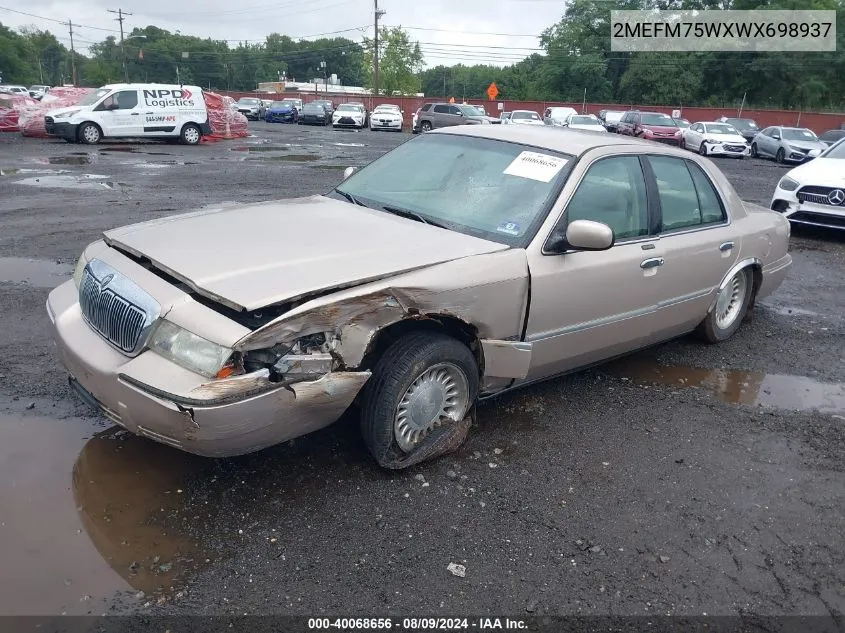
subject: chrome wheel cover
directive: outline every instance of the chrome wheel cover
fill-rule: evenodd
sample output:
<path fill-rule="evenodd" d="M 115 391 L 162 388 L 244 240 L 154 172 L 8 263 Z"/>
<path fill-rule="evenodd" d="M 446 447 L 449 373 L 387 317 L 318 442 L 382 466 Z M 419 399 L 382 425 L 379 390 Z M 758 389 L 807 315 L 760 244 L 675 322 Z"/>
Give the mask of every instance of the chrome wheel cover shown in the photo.
<path fill-rule="evenodd" d="M 83 133 L 83 137 L 87 142 L 92 144 L 98 142 L 100 138 L 100 133 L 94 125 L 89 125 L 84 128 Z"/>
<path fill-rule="evenodd" d="M 728 328 L 738 319 L 745 299 L 747 282 L 747 274 L 743 271 L 739 271 L 728 283 L 726 287 L 720 291 L 716 304 L 715 311 L 715 317 L 717 326 L 723 330 Z"/>
<path fill-rule="evenodd" d="M 185 141 L 190 144 L 194 144 L 198 142 L 199 138 L 199 133 L 196 128 L 190 127 L 185 130 L 184 135 Z"/>
<path fill-rule="evenodd" d="M 396 407 L 394 430 L 396 441 L 402 451 L 409 453 L 415 449 L 431 431 L 449 422 L 459 422 L 467 413 L 469 402 L 469 385 L 466 375 L 459 367 L 451 363 L 439 363 L 427 369 L 413 380 Z"/>

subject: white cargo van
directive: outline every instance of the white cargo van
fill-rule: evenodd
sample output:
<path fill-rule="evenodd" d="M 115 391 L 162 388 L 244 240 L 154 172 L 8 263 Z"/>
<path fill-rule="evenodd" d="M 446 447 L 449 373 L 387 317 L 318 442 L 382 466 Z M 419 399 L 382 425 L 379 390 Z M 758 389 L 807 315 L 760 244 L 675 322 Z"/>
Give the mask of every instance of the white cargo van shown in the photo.
<path fill-rule="evenodd" d="M 201 88 L 194 86 L 158 84 L 111 84 L 98 89 L 76 105 L 47 112 L 45 119 L 45 127 L 48 135 L 64 138 L 69 142 L 95 144 L 104 138 L 146 138 L 179 139 L 182 143 L 194 145 L 199 143 L 202 137 L 211 133 L 207 109 Z"/>

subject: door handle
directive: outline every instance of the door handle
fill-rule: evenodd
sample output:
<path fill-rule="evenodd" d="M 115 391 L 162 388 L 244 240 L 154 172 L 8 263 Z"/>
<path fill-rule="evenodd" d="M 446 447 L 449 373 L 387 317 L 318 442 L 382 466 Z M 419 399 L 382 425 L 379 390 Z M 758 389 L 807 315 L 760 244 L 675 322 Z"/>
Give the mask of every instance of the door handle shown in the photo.
<path fill-rule="evenodd" d="M 664 258 L 651 258 L 642 261 L 640 265 L 641 269 L 648 269 L 658 267 L 664 265 Z"/>
<path fill-rule="evenodd" d="M 719 246 L 719 250 L 723 252 L 725 252 L 731 250 L 734 246 L 734 242 L 729 241 L 723 243 Z"/>

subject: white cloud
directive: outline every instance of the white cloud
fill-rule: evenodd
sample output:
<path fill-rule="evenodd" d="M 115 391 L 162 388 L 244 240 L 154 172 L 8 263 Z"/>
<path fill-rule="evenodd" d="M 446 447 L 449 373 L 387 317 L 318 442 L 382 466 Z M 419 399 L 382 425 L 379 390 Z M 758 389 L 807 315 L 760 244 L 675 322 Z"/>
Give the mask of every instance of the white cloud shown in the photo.
<path fill-rule="evenodd" d="M 54 21 L 73 20 L 75 45 L 83 54 L 91 44 L 100 41 L 110 34 L 118 36 L 117 16 L 107 11 L 119 7 L 130 13 L 124 21 L 125 32 L 152 25 L 174 32 L 216 39 L 262 41 L 268 33 L 278 32 L 295 38 L 351 29 L 338 35 L 359 41 L 364 33 L 372 35 L 374 21 L 372 0 L 279 0 L 273 4 L 265 0 L 247 0 L 225 4 L 200 0 L 89 0 L 29 0 L 27 4 L 7 7 L 49 20 L 0 9 L 0 22 L 12 28 L 32 26 L 53 32 L 65 45 L 69 44 L 68 28 Z M 414 39 L 420 40 L 428 66 L 439 65 L 487 63 L 502 65 L 516 61 L 540 48 L 537 37 L 541 31 L 560 19 L 565 5 L 558 0 L 507 0 L 497 3 L 448 0 L 379 0 L 380 8 L 386 12 L 381 21 L 384 25 L 406 27 Z"/>

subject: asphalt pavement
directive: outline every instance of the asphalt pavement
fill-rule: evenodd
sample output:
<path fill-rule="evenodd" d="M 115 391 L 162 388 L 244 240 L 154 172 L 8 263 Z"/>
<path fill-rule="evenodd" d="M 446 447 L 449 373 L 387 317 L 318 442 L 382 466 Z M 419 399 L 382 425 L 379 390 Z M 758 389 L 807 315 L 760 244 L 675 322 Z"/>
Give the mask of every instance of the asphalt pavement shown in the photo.
<path fill-rule="evenodd" d="M 258 454 L 227 460 L 199 459 L 130 435 L 94 415 L 71 394 L 53 349 L 44 304 L 48 290 L 68 277 L 82 248 L 109 228 L 211 205 L 239 204 L 325 192 L 340 180 L 344 167 L 367 165 L 410 135 L 252 123 L 250 138 L 191 146 L 115 142 L 94 147 L 0 135 L 0 509 L 0 614 L 193 613 L 332 615 L 747 614 L 841 614 L 845 609 L 845 467 L 845 350 L 845 239 L 829 231 L 793 231 L 794 268 L 786 282 L 727 343 L 710 347 L 686 337 L 600 367 L 485 402 L 466 443 L 457 453 L 403 472 L 384 472 L 369 458 L 353 419 Z M 784 168 L 769 161 L 716 159 L 744 199 L 766 205 Z M 466 566 L 464 578 L 449 572 L 450 562 Z M 277 244 L 300 238 L 294 226 Z"/>

